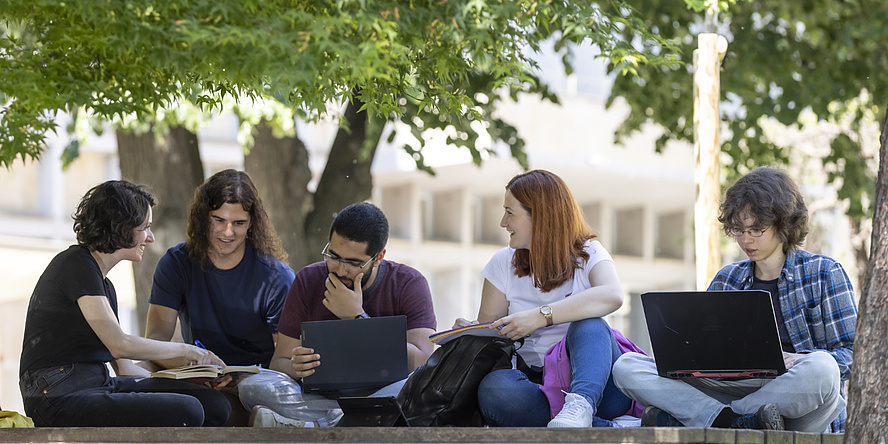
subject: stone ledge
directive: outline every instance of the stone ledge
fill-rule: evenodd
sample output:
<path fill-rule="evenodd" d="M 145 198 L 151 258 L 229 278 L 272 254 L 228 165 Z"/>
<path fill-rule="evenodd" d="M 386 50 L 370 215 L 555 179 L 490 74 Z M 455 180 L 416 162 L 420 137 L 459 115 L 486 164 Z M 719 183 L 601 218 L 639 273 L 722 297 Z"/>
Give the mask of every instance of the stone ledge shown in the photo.
<path fill-rule="evenodd" d="M 842 444 L 844 435 L 806 433 L 786 431 L 763 431 L 707 428 L 627 428 L 606 429 L 600 428 L 577 429 L 515 428 L 460 428 L 456 427 L 428 428 L 424 427 L 404 428 L 336 428 L 314 429 L 260 429 L 221 427 L 215 428 L 138 428 L 56 428 L 6 429 L 0 433 L 0 443 L 240 443 L 281 443 L 285 442 L 304 443 L 591 443 L 682 444 Z"/>

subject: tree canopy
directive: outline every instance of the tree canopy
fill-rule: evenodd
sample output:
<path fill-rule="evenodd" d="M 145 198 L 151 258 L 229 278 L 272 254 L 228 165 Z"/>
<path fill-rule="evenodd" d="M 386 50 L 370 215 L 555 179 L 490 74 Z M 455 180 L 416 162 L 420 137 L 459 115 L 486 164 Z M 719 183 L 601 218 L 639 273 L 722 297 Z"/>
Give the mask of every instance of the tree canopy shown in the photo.
<path fill-rule="evenodd" d="M 494 88 L 501 86 L 520 89 L 535 86 L 533 54 L 544 40 L 555 39 L 556 48 L 586 41 L 599 46 L 617 70 L 632 71 L 640 64 L 667 62 L 667 53 L 655 56 L 638 51 L 640 41 L 660 47 L 666 43 L 638 23 L 627 6 L 616 0 L 593 2 L 513 0 L 483 1 L 475 0 L 373 1 L 189 0 L 172 2 L 155 0 L 111 1 L 0 0 L 0 107 L 0 166 L 18 158 L 39 157 L 45 132 L 54 128 L 54 113 L 82 108 L 104 118 L 129 114 L 153 115 L 154 111 L 185 99 L 205 108 L 220 107 L 227 96 L 243 100 L 270 96 L 310 117 L 325 113 L 330 103 L 341 103 L 356 95 L 370 114 L 387 118 L 404 115 L 407 97 L 415 108 L 451 117 L 479 114 L 473 93 L 464 86 L 482 73 Z"/>
<path fill-rule="evenodd" d="M 871 216 L 876 174 L 866 164 L 872 165 L 876 153 L 866 154 L 861 150 L 860 125 L 876 121 L 877 109 L 888 101 L 888 94 L 881 73 L 888 72 L 888 59 L 883 43 L 888 40 L 888 30 L 882 18 L 888 13 L 888 2 L 873 0 L 788 2 L 780 0 L 723 0 L 716 32 L 726 37 L 729 43 L 721 72 L 723 151 L 729 160 L 728 182 L 759 165 L 788 162 L 788 151 L 780 149 L 764 133 L 761 119 L 772 119 L 788 126 L 800 126 L 805 112 L 812 112 L 819 122 L 837 122 L 849 114 L 852 120 L 831 143 L 832 153 L 822 160 L 831 180 L 840 179 L 839 197 L 848 201 L 848 215 L 859 220 Z M 702 10 L 710 0 L 688 0 L 688 4 L 667 0 L 641 0 L 633 4 L 644 24 L 664 38 L 678 42 L 684 64 L 673 66 L 638 66 L 637 76 L 616 77 L 609 103 L 623 97 L 632 109 L 618 131 L 618 138 L 628 136 L 649 121 L 657 124 L 664 130 L 657 149 L 670 140 L 694 141 L 692 54 L 697 44 L 696 35 L 707 30 Z"/>

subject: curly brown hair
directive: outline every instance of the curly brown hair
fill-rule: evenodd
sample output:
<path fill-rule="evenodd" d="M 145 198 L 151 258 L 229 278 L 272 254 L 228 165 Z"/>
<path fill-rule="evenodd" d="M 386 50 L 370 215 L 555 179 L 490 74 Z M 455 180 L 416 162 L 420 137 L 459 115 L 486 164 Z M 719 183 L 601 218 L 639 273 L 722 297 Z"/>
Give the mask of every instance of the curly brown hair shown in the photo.
<path fill-rule="evenodd" d="M 155 205 L 156 200 L 146 186 L 138 185 L 122 180 L 110 180 L 91 188 L 81 199 L 73 216 L 74 222 L 73 228 L 78 243 L 92 251 L 111 254 L 116 250 L 135 247 L 134 230 L 144 224 L 148 216 L 149 209 Z"/>
<path fill-rule="evenodd" d="M 239 203 L 250 216 L 250 226 L 246 237 L 259 256 L 286 261 L 287 255 L 265 209 L 257 189 L 247 173 L 230 168 L 216 173 L 197 188 L 189 205 L 186 229 L 186 248 L 191 259 L 199 261 L 204 268 L 209 258 L 210 236 L 210 213 L 227 203 L 232 204 Z"/>
<path fill-rule="evenodd" d="M 722 224 L 726 235 L 730 235 L 731 228 L 743 226 L 742 219 L 747 214 L 755 218 L 755 225 L 761 227 L 768 226 L 773 227 L 783 244 L 783 252 L 787 253 L 791 250 L 800 248 L 809 231 L 807 208 L 802 194 L 794 181 L 785 171 L 769 167 L 759 167 L 737 180 L 726 192 L 725 199 L 720 206 L 718 220 Z"/>
<path fill-rule="evenodd" d="M 516 249 L 513 261 L 517 277 L 533 276 L 534 286 L 545 292 L 553 290 L 572 278 L 580 260 L 588 260 L 589 256 L 584 249 L 585 242 L 596 237 L 586 224 L 582 211 L 565 182 L 558 176 L 546 170 L 534 170 L 512 177 L 506 188 L 531 216 L 531 249 Z"/>

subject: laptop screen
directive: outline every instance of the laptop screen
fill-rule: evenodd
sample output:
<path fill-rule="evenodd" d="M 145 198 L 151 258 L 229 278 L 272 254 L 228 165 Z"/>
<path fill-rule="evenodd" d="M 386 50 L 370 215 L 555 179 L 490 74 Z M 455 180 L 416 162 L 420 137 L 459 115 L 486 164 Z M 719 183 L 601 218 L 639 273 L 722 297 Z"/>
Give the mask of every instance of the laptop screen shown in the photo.
<path fill-rule="evenodd" d="M 648 292 L 641 297 L 659 375 L 667 377 L 728 377 L 737 378 L 760 377 L 775 377 L 785 372 L 780 341 L 770 296 L 768 292 L 757 290 L 740 291 L 699 292 L 695 291 L 677 292 Z"/>
<path fill-rule="evenodd" d="M 406 316 L 390 316 L 365 319 L 355 319 L 302 322 L 302 345 L 311 348 L 319 355 L 321 365 L 315 368 L 315 373 L 303 378 L 303 391 L 308 392 L 344 392 L 353 393 L 380 388 L 407 377 Z"/>

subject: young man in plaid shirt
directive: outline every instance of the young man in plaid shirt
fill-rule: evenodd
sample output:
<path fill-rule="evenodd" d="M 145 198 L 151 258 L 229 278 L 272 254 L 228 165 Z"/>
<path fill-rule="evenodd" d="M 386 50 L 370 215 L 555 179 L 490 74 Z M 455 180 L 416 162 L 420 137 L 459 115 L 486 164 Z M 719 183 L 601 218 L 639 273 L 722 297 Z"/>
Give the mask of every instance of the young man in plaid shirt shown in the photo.
<path fill-rule="evenodd" d="M 653 358 L 627 353 L 614 365 L 613 374 L 616 385 L 637 402 L 648 406 L 642 419 L 642 426 L 722 427 L 794 430 L 808 432 L 843 432 L 845 419 L 844 381 L 850 378 L 857 311 L 851 282 L 841 265 L 829 257 L 813 254 L 799 249 L 808 232 L 808 214 L 804 200 L 797 186 L 784 171 L 761 166 L 737 181 L 727 192 L 718 219 L 727 234 L 732 235 L 749 259 L 726 266 L 715 277 L 709 287 L 709 291 L 758 289 L 770 292 L 775 311 L 787 372 L 774 379 L 723 380 L 700 378 L 685 381 L 659 377 Z"/>

